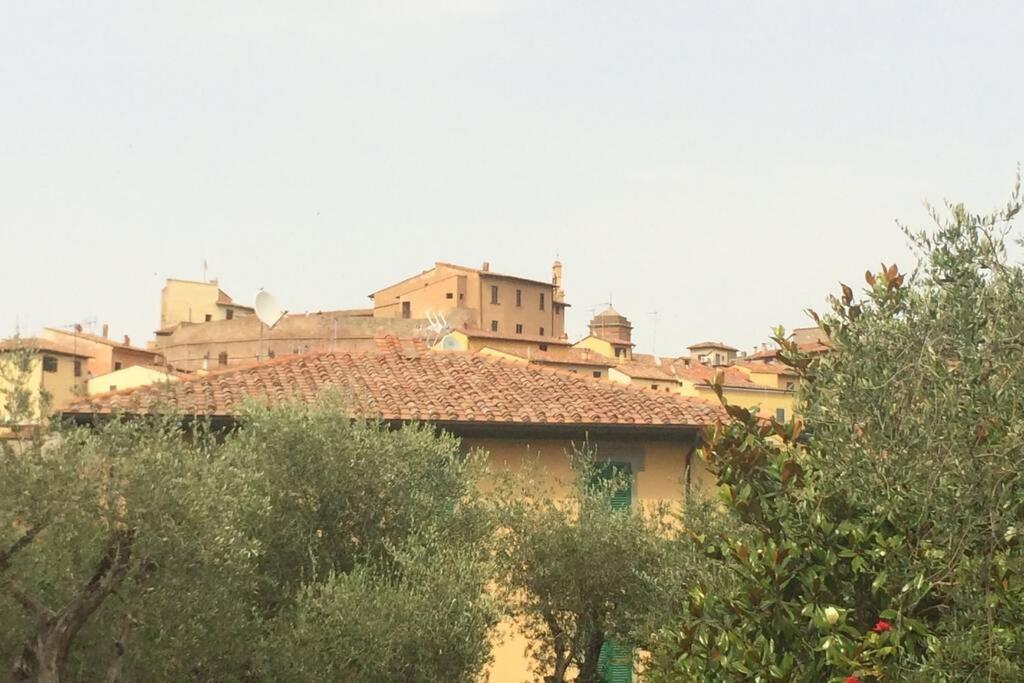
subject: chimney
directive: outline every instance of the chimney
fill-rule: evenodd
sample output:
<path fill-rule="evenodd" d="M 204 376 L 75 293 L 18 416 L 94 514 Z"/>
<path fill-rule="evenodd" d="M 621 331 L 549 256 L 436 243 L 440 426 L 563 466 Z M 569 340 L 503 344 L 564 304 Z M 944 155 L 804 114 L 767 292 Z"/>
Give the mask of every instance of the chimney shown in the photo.
<path fill-rule="evenodd" d="M 109 327 L 108 323 L 104 322 L 102 326 L 102 335 L 103 339 L 108 337 Z"/>
<path fill-rule="evenodd" d="M 126 346 L 130 346 L 130 338 L 127 334 L 123 336 L 123 344 Z"/>
<path fill-rule="evenodd" d="M 489 262 L 485 260 L 482 264 L 481 269 L 482 272 L 489 272 Z"/>
<path fill-rule="evenodd" d="M 82 325 L 77 323 L 74 325 L 74 329 L 75 333 L 82 333 L 83 329 Z"/>

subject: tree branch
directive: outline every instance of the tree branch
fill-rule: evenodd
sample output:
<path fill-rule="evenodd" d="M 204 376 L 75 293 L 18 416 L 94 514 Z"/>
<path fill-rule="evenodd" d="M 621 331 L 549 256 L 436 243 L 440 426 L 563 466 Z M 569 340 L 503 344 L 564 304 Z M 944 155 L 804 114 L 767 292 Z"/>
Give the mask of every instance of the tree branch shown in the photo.
<path fill-rule="evenodd" d="M 31 543 L 35 538 L 45 527 L 45 525 L 31 526 L 19 539 L 6 550 L 0 553 L 0 572 L 7 570 L 13 557 Z"/>

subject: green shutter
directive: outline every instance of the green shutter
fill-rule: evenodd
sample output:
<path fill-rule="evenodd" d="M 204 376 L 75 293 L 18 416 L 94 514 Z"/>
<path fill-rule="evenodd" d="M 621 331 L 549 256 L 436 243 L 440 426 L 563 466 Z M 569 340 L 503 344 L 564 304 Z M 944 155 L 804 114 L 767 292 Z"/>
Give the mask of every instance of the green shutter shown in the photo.
<path fill-rule="evenodd" d="M 598 671 L 602 683 L 631 683 L 633 679 L 633 655 L 632 648 L 621 642 L 606 640 L 602 645 L 598 662 Z"/>
<path fill-rule="evenodd" d="M 622 473 L 627 476 L 628 482 L 621 488 L 613 493 L 611 500 L 611 508 L 617 510 L 630 510 L 632 501 L 632 479 L 631 464 L 626 462 L 610 461 L 603 464 L 600 470 L 600 477 L 606 480 L 611 478 L 617 473 Z"/>

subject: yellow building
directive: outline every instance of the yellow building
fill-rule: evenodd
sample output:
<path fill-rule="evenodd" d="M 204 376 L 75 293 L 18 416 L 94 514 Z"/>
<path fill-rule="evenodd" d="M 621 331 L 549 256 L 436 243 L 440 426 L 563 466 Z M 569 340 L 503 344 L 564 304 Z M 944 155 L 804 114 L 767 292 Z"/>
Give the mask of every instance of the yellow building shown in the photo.
<path fill-rule="evenodd" d="M 541 343 L 565 341 L 565 311 L 569 304 L 565 302 L 562 286 L 562 265 L 556 261 L 552 267 L 552 277 L 550 282 L 494 273 L 486 262 L 478 269 L 438 262 L 433 268 L 372 293 L 373 316 L 409 319 L 425 319 L 437 314 L 448 315 L 455 311 L 464 311 L 464 329 L 484 331 L 510 339 L 532 340 L 539 339 Z"/>
<path fill-rule="evenodd" d="M 206 282 L 167 278 L 161 294 L 160 329 L 165 330 L 181 323 L 198 323 L 232 319 L 237 316 L 250 315 L 254 313 L 254 308 L 236 303 L 229 295 L 219 288 L 217 280 Z"/>
<path fill-rule="evenodd" d="M 7 427 L 23 424 L 37 423 L 48 416 L 52 411 L 61 409 L 86 393 L 86 355 L 68 349 L 49 340 L 34 338 L 15 338 L 0 342 L 0 422 Z M 27 402 L 22 405 L 17 405 L 21 399 Z"/>
<path fill-rule="evenodd" d="M 44 328 L 41 337 L 57 344 L 62 347 L 88 356 L 87 369 L 90 376 L 94 377 L 132 366 L 139 365 L 162 365 L 162 358 L 159 352 L 134 346 L 126 334 L 121 342 L 108 338 L 108 326 L 104 322 L 101 335 L 87 334 L 78 325 L 72 330 L 52 328 Z"/>
<path fill-rule="evenodd" d="M 379 418 L 395 426 L 423 421 L 461 437 L 464 447 L 487 449 L 492 469 L 516 469 L 534 463 L 544 476 L 544 485 L 557 491 L 571 481 L 569 455 L 577 444 L 590 443 L 596 458 L 626 465 L 633 476 L 628 504 L 681 503 L 693 486 L 711 482 L 696 452 L 702 428 L 726 417 L 719 405 L 668 393 L 657 393 L 544 368 L 527 361 L 458 351 L 430 352 L 382 339 L 377 353 L 357 354 L 325 351 L 278 359 L 261 364 L 192 377 L 162 387 L 148 386 L 91 397 L 67 408 L 65 416 L 86 423 L 103 414 L 144 415 L 155 406 L 173 405 L 185 416 L 201 411 L 215 428 L 231 429 L 246 398 L 268 404 L 293 396 L 307 401 L 321 389 L 339 390 L 353 396 L 355 414 Z M 520 683 L 532 681 L 531 662 L 524 656 L 526 638 L 508 621 L 499 632 L 507 637 L 496 649 L 488 680 L 492 683 Z"/>
<path fill-rule="evenodd" d="M 130 389 L 153 384 L 165 383 L 178 381 L 179 376 L 163 368 L 139 365 L 134 365 L 89 379 L 87 385 L 87 392 L 90 396 L 97 394 L 125 389 Z"/>

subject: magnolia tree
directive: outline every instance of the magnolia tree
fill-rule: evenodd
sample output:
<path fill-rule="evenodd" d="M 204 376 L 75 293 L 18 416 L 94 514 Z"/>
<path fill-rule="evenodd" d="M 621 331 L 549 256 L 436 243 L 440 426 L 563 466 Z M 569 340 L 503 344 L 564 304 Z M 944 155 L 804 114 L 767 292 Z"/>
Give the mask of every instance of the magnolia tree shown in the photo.
<path fill-rule="evenodd" d="M 948 207 L 948 217 L 934 212 L 935 229 L 908 233 L 921 254 L 918 268 L 907 274 L 890 265 L 865 275 L 866 287 L 859 294 L 845 284 L 828 314 L 815 317 L 830 342 L 830 352 L 810 359 L 778 334 L 782 360 L 800 372 L 803 416 L 787 424 L 762 423 L 749 411 L 729 406 L 734 422 L 711 433 L 703 453 L 719 484 L 728 533 L 694 533 L 692 540 L 726 579 L 723 585 L 694 587 L 676 625 L 659 634 L 650 680 L 866 681 L 871 680 L 1023 680 L 1024 670 L 1024 555 L 1020 540 L 1024 510 L 1024 266 L 1012 259 L 1011 222 L 1020 209 L 1019 184 L 1008 207 L 991 216 L 977 216 L 958 205 Z"/>

